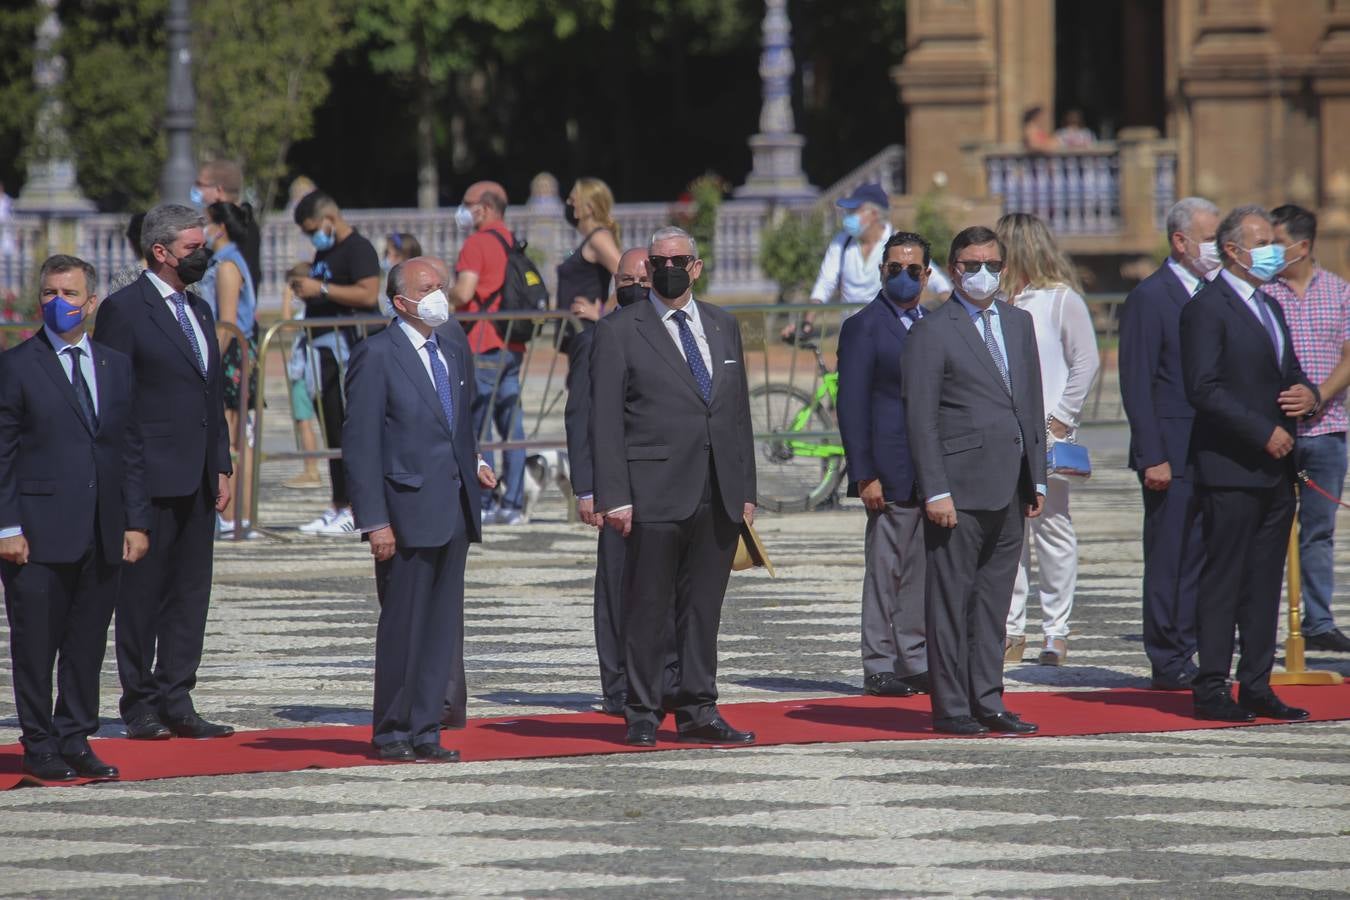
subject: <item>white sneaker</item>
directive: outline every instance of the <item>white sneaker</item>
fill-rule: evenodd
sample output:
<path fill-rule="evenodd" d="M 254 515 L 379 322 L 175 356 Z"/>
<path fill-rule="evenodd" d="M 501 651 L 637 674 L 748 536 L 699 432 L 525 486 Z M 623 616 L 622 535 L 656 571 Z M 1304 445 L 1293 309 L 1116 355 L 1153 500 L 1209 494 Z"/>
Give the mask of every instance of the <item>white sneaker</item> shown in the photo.
<path fill-rule="evenodd" d="M 331 521 L 319 528 L 315 533 L 320 535 L 331 536 L 338 536 L 354 534 L 356 530 L 352 511 L 348 508 L 338 512 Z"/>
<path fill-rule="evenodd" d="M 321 530 L 334 522 L 339 517 L 339 512 L 334 509 L 328 509 L 320 517 L 306 524 L 300 526 L 298 530 L 302 533 L 309 534 L 316 534 L 321 533 Z"/>
<path fill-rule="evenodd" d="M 522 511 L 513 509 L 502 508 L 497 511 L 495 518 L 496 523 L 510 526 L 526 524 L 529 521 Z"/>

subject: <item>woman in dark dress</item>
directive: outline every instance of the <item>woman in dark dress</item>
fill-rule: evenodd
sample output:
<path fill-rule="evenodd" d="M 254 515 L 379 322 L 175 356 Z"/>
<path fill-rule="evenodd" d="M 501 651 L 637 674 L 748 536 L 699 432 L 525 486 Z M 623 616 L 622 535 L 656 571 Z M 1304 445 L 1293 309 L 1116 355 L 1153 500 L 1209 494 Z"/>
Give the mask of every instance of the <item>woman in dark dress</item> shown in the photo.
<path fill-rule="evenodd" d="M 567 309 L 583 322 L 592 323 L 600 318 L 611 292 L 611 280 L 618 267 L 621 251 L 618 242 L 618 227 L 612 219 L 613 196 L 607 185 L 599 179 L 584 177 L 577 180 L 566 199 L 565 216 L 581 239 L 580 245 L 557 267 L 557 304 L 559 309 Z M 570 324 L 563 330 L 561 348 L 565 352 L 574 328 Z"/>

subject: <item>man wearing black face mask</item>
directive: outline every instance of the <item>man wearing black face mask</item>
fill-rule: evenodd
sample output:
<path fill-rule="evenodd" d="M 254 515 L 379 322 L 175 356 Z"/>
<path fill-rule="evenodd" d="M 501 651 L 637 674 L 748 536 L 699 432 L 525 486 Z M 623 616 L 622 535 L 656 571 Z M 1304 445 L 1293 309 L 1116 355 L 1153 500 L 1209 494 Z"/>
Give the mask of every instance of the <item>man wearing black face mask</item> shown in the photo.
<path fill-rule="evenodd" d="M 906 696 L 928 688 L 924 617 L 925 563 L 922 507 L 905 424 L 901 364 L 912 326 L 924 315 L 919 301 L 926 286 L 931 253 L 928 242 L 918 234 L 897 231 L 887 240 L 879 268 L 882 288 L 870 304 L 841 324 L 838 353 L 839 392 L 837 410 L 850 478 L 848 496 L 860 496 L 867 511 L 862 612 L 862 655 L 865 693 L 881 696 Z"/>
<path fill-rule="evenodd" d="M 591 361 L 592 445 L 595 461 L 595 509 L 603 510 L 605 524 L 628 538 L 623 591 L 623 615 L 627 672 L 627 743 L 652 747 L 667 705 L 673 708 L 681 742 L 752 744 L 754 733 L 737 731 L 722 718 L 716 704 L 717 631 L 724 596 L 741 524 L 753 521 L 756 487 L 750 409 L 740 329 L 733 315 L 692 297 L 692 284 L 703 271 L 694 239 L 674 227 L 657 230 L 648 244 L 651 296 L 599 321 Z M 680 686 L 672 704 L 663 703 L 667 649 L 673 641 L 680 664 Z"/>
<path fill-rule="evenodd" d="M 223 404 L 220 356 L 209 306 L 187 287 L 201 279 L 208 263 L 201 214 L 188 207 L 166 203 L 146 213 L 141 240 L 148 267 L 140 279 L 105 300 L 96 320 L 99 341 L 131 357 L 136 379 L 135 414 L 144 443 L 145 486 L 151 499 L 152 539 L 148 555 L 123 571 L 116 607 L 116 650 L 123 691 L 119 707 L 130 737 L 140 739 L 225 737 L 234 729 L 205 721 L 197 714 L 191 697 L 201 656 L 211 586 L 215 515 L 228 502 L 231 465 Z"/>
<path fill-rule="evenodd" d="M 591 442 L 591 353 L 595 331 L 595 323 L 588 323 L 572 339 L 565 418 L 572 485 L 576 495 L 578 515 L 586 523 L 599 529 L 594 595 L 594 627 L 602 690 L 602 710 L 610 715 L 623 716 L 627 695 L 626 669 L 622 641 L 622 584 L 625 559 L 625 539 L 617 530 L 604 528 L 604 518 L 593 510 L 594 463 Z M 647 300 L 651 286 L 646 267 L 647 248 L 632 248 L 623 253 L 618 264 L 615 294 L 619 310 Z M 672 655 L 668 661 L 664 695 L 672 698 L 678 681 L 678 662 Z"/>

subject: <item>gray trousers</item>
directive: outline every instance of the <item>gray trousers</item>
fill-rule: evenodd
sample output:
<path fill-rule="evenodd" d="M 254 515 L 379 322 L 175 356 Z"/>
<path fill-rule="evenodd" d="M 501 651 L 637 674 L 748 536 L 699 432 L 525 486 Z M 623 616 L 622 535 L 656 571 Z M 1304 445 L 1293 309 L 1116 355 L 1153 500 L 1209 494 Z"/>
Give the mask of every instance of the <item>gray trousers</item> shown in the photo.
<path fill-rule="evenodd" d="M 921 506 L 905 507 L 889 502 L 881 512 L 868 511 L 865 535 L 865 569 L 862 597 L 861 624 L 861 652 L 865 677 L 889 672 L 904 677 L 919 675 L 928 670 L 924 601 L 925 593 L 926 565 L 923 529 L 924 513 Z"/>

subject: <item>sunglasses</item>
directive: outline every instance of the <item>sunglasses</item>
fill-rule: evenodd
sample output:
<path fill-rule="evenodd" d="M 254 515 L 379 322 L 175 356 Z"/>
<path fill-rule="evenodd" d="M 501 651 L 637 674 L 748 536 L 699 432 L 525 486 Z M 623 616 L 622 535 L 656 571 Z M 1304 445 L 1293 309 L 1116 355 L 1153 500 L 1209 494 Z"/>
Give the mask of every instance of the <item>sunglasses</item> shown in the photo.
<path fill-rule="evenodd" d="M 1002 271 L 1004 265 L 1003 261 L 999 260 L 977 261 L 972 260 L 968 261 L 958 261 L 954 264 L 964 272 L 973 274 L 979 272 L 982 267 L 992 274 L 997 275 Z"/>
<path fill-rule="evenodd" d="M 672 265 L 678 268 L 686 269 L 698 258 L 693 255 L 685 255 L 667 256 L 651 255 L 648 259 L 650 267 L 654 270 L 664 268 L 668 265 Z"/>
<path fill-rule="evenodd" d="M 885 273 L 888 278 L 894 278 L 905 272 L 916 281 L 920 279 L 926 268 L 920 264 L 903 264 L 896 262 L 891 262 L 884 265 L 884 269 Z"/>

